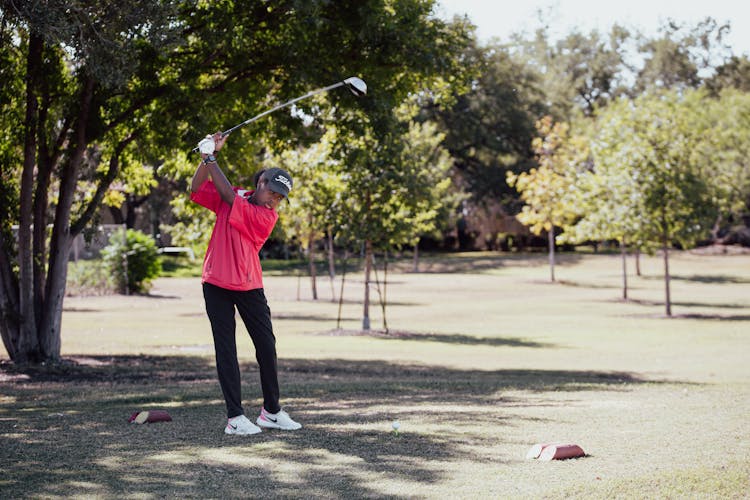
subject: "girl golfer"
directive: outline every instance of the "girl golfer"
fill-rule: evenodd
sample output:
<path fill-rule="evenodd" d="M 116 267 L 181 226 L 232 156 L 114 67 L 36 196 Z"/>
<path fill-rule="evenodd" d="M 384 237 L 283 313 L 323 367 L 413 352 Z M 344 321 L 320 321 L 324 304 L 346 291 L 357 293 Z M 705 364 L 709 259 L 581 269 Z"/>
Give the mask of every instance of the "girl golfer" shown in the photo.
<path fill-rule="evenodd" d="M 216 220 L 203 264 L 202 282 L 207 314 L 210 320 L 214 341 L 218 378 L 226 403 L 228 420 L 224 433 L 246 435 L 261 432 L 261 427 L 294 430 L 302 427 L 280 408 L 275 341 L 269 308 L 264 294 L 261 269 L 258 252 L 271 233 L 278 218 L 276 208 L 292 189 L 292 179 L 285 171 L 275 168 L 265 170 L 258 179 L 255 192 L 233 188 L 217 164 L 214 154 L 222 148 L 227 139 L 218 132 L 200 142 L 202 160 L 193 176 L 191 188 L 191 200 L 216 213 Z M 263 406 L 255 424 L 246 417 L 241 402 L 241 379 L 235 339 L 235 310 L 238 312 L 248 331 L 255 347 L 263 396 Z"/>

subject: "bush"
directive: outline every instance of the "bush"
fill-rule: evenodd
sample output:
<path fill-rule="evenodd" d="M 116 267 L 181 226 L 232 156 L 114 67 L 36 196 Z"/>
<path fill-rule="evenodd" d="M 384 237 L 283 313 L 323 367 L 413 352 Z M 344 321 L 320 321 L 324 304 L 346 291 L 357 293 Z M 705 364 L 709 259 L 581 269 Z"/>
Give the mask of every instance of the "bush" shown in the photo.
<path fill-rule="evenodd" d="M 106 265 L 102 260 L 82 260 L 75 262 L 71 262 L 68 267 L 67 280 L 66 295 L 71 296 L 107 295 L 113 293 L 115 289 L 115 284 L 112 278 L 112 274 Z"/>
<path fill-rule="evenodd" d="M 151 280 L 159 275 L 161 271 L 161 265 L 155 241 L 152 237 L 136 230 L 130 229 L 124 232 L 120 231 L 115 232 L 110 238 L 109 245 L 102 250 L 102 256 L 115 282 L 118 293 L 146 293 L 150 288 Z"/>

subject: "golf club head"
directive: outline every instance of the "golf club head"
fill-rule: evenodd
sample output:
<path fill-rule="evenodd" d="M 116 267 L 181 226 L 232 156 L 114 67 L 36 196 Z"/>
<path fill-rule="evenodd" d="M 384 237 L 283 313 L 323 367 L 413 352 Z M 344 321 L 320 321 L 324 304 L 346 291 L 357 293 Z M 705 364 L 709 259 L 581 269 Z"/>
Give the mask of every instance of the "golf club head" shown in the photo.
<path fill-rule="evenodd" d="M 351 77 L 344 80 L 344 82 L 346 85 L 354 95 L 359 97 L 365 95 L 367 91 L 367 86 L 365 82 L 361 79 L 357 77 Z"/>

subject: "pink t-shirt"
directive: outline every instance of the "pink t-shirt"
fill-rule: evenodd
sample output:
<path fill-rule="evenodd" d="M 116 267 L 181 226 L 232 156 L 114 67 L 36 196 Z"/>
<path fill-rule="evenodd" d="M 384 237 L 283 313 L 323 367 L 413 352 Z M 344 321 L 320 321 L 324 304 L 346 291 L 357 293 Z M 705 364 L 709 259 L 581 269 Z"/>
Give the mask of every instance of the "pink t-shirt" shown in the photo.
<path fill-rule="evenodd" d="M 259 257 L 259 251 L 271 233 L 279 216 L 274 210 L 251 203 L 238 193 L 239 188 L 233 188 L 236 194 L 235 201 L 231 206 L 223 201 L 211 180 L 206 180 L 196 192 L 191 193 L 191 200 L 216 213 L 216 220 L 203 264 L 202 281 L 230 290 L 246 291 L 253 289 L 263 288 L 262 273 Z"/>

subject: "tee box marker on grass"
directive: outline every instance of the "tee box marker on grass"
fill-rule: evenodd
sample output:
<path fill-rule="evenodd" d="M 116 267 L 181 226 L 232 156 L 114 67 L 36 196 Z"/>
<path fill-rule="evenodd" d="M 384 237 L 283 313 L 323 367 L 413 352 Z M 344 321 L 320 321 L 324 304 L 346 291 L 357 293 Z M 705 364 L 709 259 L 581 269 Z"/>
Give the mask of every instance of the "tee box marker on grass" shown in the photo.
<path fill-rule="evenodd" d="M 541 461 L 562 460 L 572 458 L 577 458 L 585 456 L 585 453 L 581 447 L 575 444 L 534 444 L 525 457 L 528 459 L 537 459 Z"/>
<path fill-rule="evenodd" d="M 173 420 L 169 414 L 166 410 L 152 410 L 150 411 L 142 411 L 133 413 L 128 420 L 131 423 L 141 424 L 146 423 L 167 422 Z"/>

